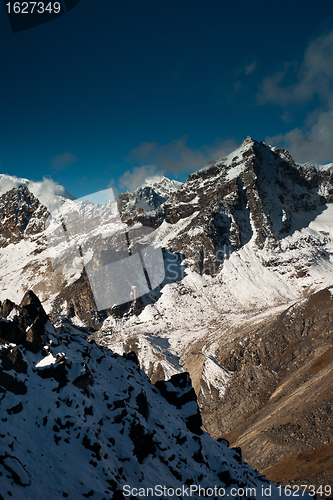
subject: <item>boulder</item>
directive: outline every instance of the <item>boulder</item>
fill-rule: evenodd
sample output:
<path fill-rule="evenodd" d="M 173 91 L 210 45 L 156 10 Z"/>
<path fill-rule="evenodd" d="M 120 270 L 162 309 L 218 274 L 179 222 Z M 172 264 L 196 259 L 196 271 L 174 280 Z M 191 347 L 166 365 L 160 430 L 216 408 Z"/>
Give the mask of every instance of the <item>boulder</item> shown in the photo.
<path fill-rule="evenodd" d="M 46 314 L 40 301 L 33 291 L 29 290 L 25 294 L 20 304 L 19 308 L 21 313 L 25 320 L 33 321 L 39 316 L 45 325 L 48 319 L 47 314 Z"/>
<path fill-rule="evenodd" d="M 92 384 L 93 380 L 93 377 L 87 365 L 84 365 L 84 372 L 73 381 L 73 384 L 80 389 L 84 391 L 88 388 L 88 386 Z"/>
<path fill-rule="evenodd" d="M 14 321 L 9 321 L 5 319 L 0 319 L 0 338 L 8 342 L 16 344 L 23 344 L 25 340 L 25 331 L 20 328 L 18 323 L 14 317 Z"/>
<path fill-rule="evenodd" d="M 45 324 L 48 318 L 37 296 L 31 290 L 26 292 L 19 306 L 17 306 L 9 300 L 5 300 L 1 308 L 1 315 L 3 319 L 0 319 L 0 338 L 12 343 L 21 345 L 35 353 L 39 352 L 45 344 L 43 336 L 45 332 Z M 6 319 L 10 313 L 16 307 L 19 313 L 13 317 L 10 322 Z"/>
<path fill-rule="evenodd" d="M 19 380 L 14 376 L 10 373 L 5 372 L 0 366 L 0 388 L 3 388 L 4 391 L 8 391 L 13 393 L 14 394 L 18 395 L 22 395 L 26 394 L 27 390 L 26 386 L 24 382 Z"/>
<path fill-rule="evenodd" d="M 28 329 L 26 333 L 25 342 L 24 344 L 27 349 L 35 353 L 39 352 L 43 347 L 45 343 L 43 335 L 45 332 L 44 324 L 43 320 L 41 316 L 37 316 L 34 321 L 32 325 Z"/>
<path fill-rule="evenodd" d="M 159 390 L 164 398 L 178 409 L 182 409 L 187 428 L 192 432 L 196 434 L 203 434 L 201 429 L 202 421 L 197 402 L 197 398 L 194 390 L 192 386 L 190 376 L 186 371 L 173 376 L 167 381 L 157 381 L 154 386 Z"/>
<path fill-rule="evenodd" d="M 58 389 L 65 386 L 68 381 L 67 376 L 67 372 L 66 361 L 62 361 L 45 367 L 38 368 L 38 374 L 42 379 L 52 378 L 59 383 Z"/>
<path fill-rule="evenodd" d="M 2 303 L 1 308 L 0 316 L 3 318 L 7 318 L 7 317 L 10 313 L 16 306 L 15 303 L 8 299 L 7 299 Z"/>
<path fill-rule="evenodd" d="M 18 373 L 27 373 L 27 363 L 23 357 L 21 350 L 19 349 L 17 345 L 6 345 L 1 346 L 0 353 L 0 359 L 3 370 L 8 371 L 12 370 L 12 369 Z"/>

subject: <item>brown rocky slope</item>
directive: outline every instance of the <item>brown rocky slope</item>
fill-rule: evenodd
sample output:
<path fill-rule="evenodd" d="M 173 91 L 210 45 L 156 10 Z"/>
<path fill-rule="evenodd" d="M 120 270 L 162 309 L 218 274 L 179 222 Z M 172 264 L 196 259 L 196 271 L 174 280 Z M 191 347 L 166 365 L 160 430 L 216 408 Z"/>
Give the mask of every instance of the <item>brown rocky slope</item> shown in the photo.
<path fill-rule="evenodd" d="M 204 425 L 214 437 L 225 437 L 232 446 L 241 447 L 244 459 L 252 466 L 260 470 L 271 479 L 287 484 L 294 484 L 333 485 L 333 306 L 333 298 L 330 289 L 325 289 L 297 302 L 272 318 L 241 325 L 228 343 L 224 343 L 219 351 L 219 362 L 234 374 L 222 400 L 217 405 L 203 406 L 202 411 Z"/>

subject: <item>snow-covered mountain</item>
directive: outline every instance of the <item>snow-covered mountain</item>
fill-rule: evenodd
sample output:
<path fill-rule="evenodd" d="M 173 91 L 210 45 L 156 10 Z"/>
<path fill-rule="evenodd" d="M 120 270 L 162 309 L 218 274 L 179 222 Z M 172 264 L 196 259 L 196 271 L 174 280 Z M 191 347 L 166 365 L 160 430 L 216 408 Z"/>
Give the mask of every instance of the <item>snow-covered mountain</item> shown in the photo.
<path fill-rule="evenodd" d="M 279 246 L 286 237 L 307 226 L 315 215 L 320 215 L 333 200 L 333 186 L 332 173 L 328 170 L 319 171 L 312 165 L 297 165 L 286 150 L 272 148 L 247 138 L 240 147 L 226 158 L 222 159 L 190 175 L 187 182 L 183 184 L 179 190 L 160 207 L 159 217 L 155 217 L 155 228 L 159 227 L 160 238 L 163 244 L 174 251 L 185 255 L 187 263 L 202 273 L 215 275 L 232 252 L 241 248 L 251 241 L 251 246 L 259 250 L 275 249 L 279 254 Z M 151 226 L 151 214 L 138 214 L 134 219 Z"/>
<path fill-rule="evenodd" d="M 171 194 L 177 191 L 181 187 L 182 183 L 177 181 L 168 179 L 164 176 L 154 176 L 146 179 L 146 181 L 133 192 L 127 191 L 120 194 L 118 198 L 118 203 L 119 211 L 123 214 L 128 214 L 136 212 L 137 210 L 141 211 L 150 211 L 157 208 L 169 198 Z"/>
<path fill-rule="evenodd" d="M 211 384 L 223 392 L 220 386 L 229 379 L 214 357 L 217 348 L 214 335 L 208 335 L 209 330 L 216 332 L 222 319 L 227 324 L 240 321 L 244 315 L 261 313 L 275 307 L 284 307 L 309 293 L 331 285 L 333 281 L 332 201 L 333 185 L 332 174 L 327 171 L 320 172 L 312 165 L 300 166 L 294 163 L 288 152 L 270 147 L 247 138 L 240 148 L 227 157 L 191 175 L 186 183 L 155 211 L 134 215 L 128 222 L 153 226 L 161 245 L 173 253 L 166 267 L 167 276 L 174 275 L 175 279 L 153 293 L 151 302 L 139 316 L 131 316 L 120 322 L 111 316 L 104 322 L 100 334 L 101 340 L 120 352 L 126 349 L 127 340 L 130 345 L 137 344 L 140 362 L 149 374 L 163 370 L 168 374 L 178 371 L 187 358 L 188 350 L 194 341 L 204 343 L 199 352 L 205 352 L 202 373 L 207 373 L 207 365 L 211 365 L 212 373 L 219 372 L 219 377 L 211 376 Z M 210 393 L 201 383 L 201 389 L 206 395 Z M 158 341 L 162 336 L 167 342 Z"/>
<path fill-rule="evenodd" d="M 0 174 L 0 195 L 20 186 L 27 187 L 32 194 L 51 212 L 57 209 L 63 203 L 68 200 L 72 200 L 75 198 L 68 193 L 64 187 L 55 183 L 52 179 L 46 177 L 41 181 L 32 181 L 25 178 L 21 178 L 4 174 Z"/>
<path fill-rule="evenodd" d="M 138 316 L 130 315 L 120 321 L 111 315 L 104 323 L 101 331 L 103 338 L 112 330 L 112 348 L 124 349 L 126 336 L 140 338 L 140 345 L 146 345 L 150 352 L 168 352 L 164 347 L 152 347 L 148 335 L 169 338 L 170 362 L 162 360 L 153 365 L 142 349 L 138 359 L 149 367 L 150 374 L 161 366 L 166 374 L 181 370 L 182 357 L 194 339 L 207 334 L 207 324 L 228 313 L 228 318 L 250 311 L 262 311 L 270 307 L 287 305 L 307 293 L 331 285 L 333 273 L 331 257 L 332 250 L 332 216 L 333 186 L 332 175 L 329 170 L 318 171 L 311 165 L 300 166 L 295 164 L 288 153 L 247 138 L 237 151 L 189 176 L 188 181 L 179 187 L 164 178 L 149 180 L 142 189 L 148 189 L 148 205 L 151 193 L 165 197 L 172 190 L 172 195 L 156 209 L 143 213 L 122 212 L 123 218 L 134 229 L 142 224 L 155 229 L 152 235 L 167 252 L 165 282 L 144 299 L 145 310 Z M 94 312 L 96 308 L 83 267 L 90 260 L 100 266 L 104 258 L 103 248 L 115 233 L 118 256 L 127 250 L 127 225 L 118 218 L 107 218 L 104 211 L 95 216 L 84 202 L 80 202 L 86 220 L 92 219 L 101 221 L 91 229 L 75 232 L 77 225 L 74 220 L 73 233 L 65 245 L 59 244 L 51 262 L 49 244 L 52 225 L 44 230 L 43 222 L 47 215 L 27 192 L 29 209 L 7 217 L 1 229 L 4 235 L 15 225 L 15 244 L 0 250 L 0 269 L 3 285 L 0 294 L 0 301 L 8 297 L 19 302 L 25 289 L 33 288 L 40 296 L 48 312 L 59 311 L 70 314 L 77 320 L 99 329 L 99 320 Z M 16 188 L 0 198 L 4 214 L 11 213 L 12 197 L 21 196 L 22 188 Z M 86 240 L 99 237 L 94 257 L 88 250 L 82 261 L 77 248 L 84 249 Z M 140 188 L 134 194 L 133 200 L 144 195 Z M 214 351 L 213 347 L 206 361 L 210 365 Z M 219 380 L 225 380 L 225 374 L 221 372 Z M 69 213 L 73 210 L 69 201 Z M 141 338 L 140 330 L 146 332 Z"/>
<path fill-rule="evenodd" d="M 235 152 L 190 175 L 188 181 L 180 186 L 163 179 L 150 181 L 133 193 L 123 193 L 118 200 L 119 215 L 115 201 L 102 205 L 84 201 L 61 203 L 66 231 L 61 233 L 61 224 L 46 223 L 48 215 L 27 188 L 17 187 L 0 197 L 5 216 L 0 229 L 7 245 L 0 249 L 1 301 L 7 299 L 20 304 L 25 291 L 32 289 L 39 296 L 46 311 L 56 321 L 60 314 L 73 325 L 91 335 L 91 339 L 121 355 L 135 350 L 140 366 L 154 383 L 185 371 L 189 371 L 206 427 L 216 437 L 229 433 L 231 441 L 246 443 L 244 453 L 256 468 L 259 453 L 264 458 L 274 447 L 279 450 L 272 460 L 304 451 L 297 443 L 306 442 L 303 438 L 277 448 L 275 431 L 261 435 L 257 456 L 253 451 L 253 444 L 258 436 L 255 431 L 249 439 L 244 422 L 252 422 L 252 414 L 264 415 L 265 406 L 293 376 L 301 385 L 287 385 L 295 392 L 302 386 L 307 398 L 310 393 L 302 385 L 305 380 L 314 384 L 330 381 L 330 362 L 319 375 L 312 367 L 330 347 L 331 331 L 329 316 L 331 287 L 333 282 L 333 175 L 330 168 L 296 164 L 286 150 L 274 148 L 247 138 Z M 140 297 L 121 305 L 98 312 L 89 277 L 89 266 L 101 269 L 110 262 L 117 262 L 139 251 L 143 227 L 150 229 L 144 236 L 145 243 L 163 247 L 165 277 L 162 283 Z M 314 441 L 308 442 L 307 447 L 332 446 L 324 430 Z M 273 326 L 275 350 L 287 363 L 279 364 L 273 356 L 268 356 Z M 297 414 L 296 398 L 288 401 L 289 415 Z M 298 323 L 289 335 L 283 333 L 297 315 Z M 311 410 L 317 415 L 323 393 L 318 392 L 315 406 Z M 308 416 L 298 427 L 312 429 Z M 316 322 L 321 325 L 316 336 L 313 329 Z M 325 291 L 325 301 L 321 305 L 320 292 Z M 28 201 L 22 210 L 20 199 Z M 319 411 L 329 415 L 328 407 Z M 333 429 L 333 423 L 329 420 L 328 429 Z M 234 424 L 239 430 L 232 435 Z M 287 429 L 290 417 L 285 416 Z M 303 311 L 299 318 L 295 311 Z"/>

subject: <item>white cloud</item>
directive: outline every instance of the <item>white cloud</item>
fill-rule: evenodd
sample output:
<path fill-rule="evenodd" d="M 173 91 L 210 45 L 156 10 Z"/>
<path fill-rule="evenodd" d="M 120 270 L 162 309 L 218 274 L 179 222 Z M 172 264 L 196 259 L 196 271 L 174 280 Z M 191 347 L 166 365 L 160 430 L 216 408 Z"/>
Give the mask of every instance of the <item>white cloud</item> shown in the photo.
<path fill-rule="evenodd" d="M 332 139 L 333 123 L 333 108 L 327 112 L 321 113 L 317 120 L 308 131 L 296 128 L 285 134 L 281 134 L 276 136 L 265 138 L 266 142 L 275 146 L 281 145 L 288 149 L 295 160 L 301 163 L 310 162 L 322 164 L 333 161 L 333 143 Z"/>
<path fill-rule="evenodd" d="M 253 73 L 256 69 L 257 64 L 255 61 L 248 65 L 247 65 L 243 68 L 243 72 L 246 76 Z"/>
<path fill-rule="evenodd" d="M 168 171 L 175 173 L 182 172 L 192 172 L 205 166 L 208 162 L 216 160 L 228 154 L 233 150 L 237 148 L 239 144 L 234 139 L 224 140 L 216 140 L 211 146 L 205 145 L 200 148 L 192 148 L 187 145 L 188 136 L 184 136 L 165 144 L 159 144 L 152 142 L 146 142 L 142 143 L 129 154 L 128 161 L 138 161 L 144 165 L 155 168 L 158 174 Z M 147 169 L 148 167 L 144 166 L 139 168 Z"/>
<path fill-rule="evenodd" d="M 289 62 L 285 64 L 283 69 L 272 75 L 266 77 L 263 81 L 261 90 L 258 95 L 258 99 L 261 104 L 271 103 L 285 106 L 290 104 L 306 102 L 316 96 L 323 100 L 327 100 L 331 98 L 333 81 L 333 30 L 329 33 L 321 36 L 311 42 L 308 46 L 304 54 L 303 60 L 300 64 L 293 62 Z M 291 84 L 286 83 L 292 78 L 296 80 Z"/>
<path fill-rule="evenodd" d="M 259 103 L 264 104 L 270 103 L 287 108 L 282 116 L 285 121 L 291 116 L 290 108 L 298 105 L 307 106 L 309 110 L 313 107 L 308 113 L 302 127 L 295 128 L 286 133 L 266 138 L 266 141 L 274 145 L 282 145 L 288 149 L 296 161 L 302 162 L 311 161 L 315 163 L 325 163 L 333 160 L 332 132 L 333 128 L 333 99 L 332 95 L 333 81 L 333 31 L 320 36 L 311 42 L 306 49 L 301 63 L 290 62 L 285 64 L 283 69 L 265 78 L 262 84 L 261 90 L 257 97 Z"/>
<path fill-rule="evenodd" d="M 61 203 L 60 197 L 72 199 L 74 198 L 67 192 L 63 186 L 59 185 L 50 178 L 43 178 L 43 181 L 31 181 L 27 179 L 1 174 L 0 177 L 0 196 L 14 188 L 18 188 L 20 186 L 26 186 L 33 195 L 45 206 L 51 211 L 56 210 Z"/>
<path fill-rule="evenodd" d="M 70 152 L 68 150 L 64 153 L 56 156 L 52 158 L 49 162 L 51 168 L 58 171 L 63 170 L 67 168 L 71 165 L 77 162 L 78 158 Z"/>
<path fill-rule="evenodd" d="M 154 165 L 144 165 L 142 166 L 138 166 L 134 167 L 132 171 L 128 170 L 120 177 L 119 182 L 121 187 L 129 189 L 131 191 L 135 190 L 138 187 L 143 184 L 146 179 L 155 175 L 163 175 L 164 171 L 163 171 Z"/>
<path fill-rule="evenodd" d="M 164 175 L 173 174 L 181 172 L 193 172 L 205 166 L 207 163 L 215 161 L 227 155 L 239 146 L 239 143 L 232 139 L 226 140 L 217 140 L 210 146 L 205 145 L 200 148 L 192 148 L 187 145 L 187 136 L 183 136 L 167 144 L 158 144 L 154 142 L 143 142 L 136 148 L 132 150 L 128 157 L 128 161 L 138 161 L 141 165 L 125 172 L 119 180 L 120 186 L 128 189 L 132 191 L 142 184 L 149 177 Z"/>
<path fill-rule="evenodd" d="M 53 179 L 49 178 L 43 177 L 43 181 L 35 182 L 28 182 L 28 189 L 39 199 L 42 204 L 48 208 L 50 212 L 57 209 L 62 203 L 59 197 L 73 199 L 73 197 L 67 192 L 63 186 L 57 184 Z"/>

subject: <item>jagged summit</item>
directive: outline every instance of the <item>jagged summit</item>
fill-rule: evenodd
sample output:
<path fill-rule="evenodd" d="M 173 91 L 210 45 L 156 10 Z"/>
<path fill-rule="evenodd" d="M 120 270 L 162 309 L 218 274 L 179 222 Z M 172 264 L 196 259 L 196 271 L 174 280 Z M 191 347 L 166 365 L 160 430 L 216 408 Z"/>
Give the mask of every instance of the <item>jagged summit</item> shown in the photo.
<path fill-rule="evenodd" d="M 56 209 L 67 200 L 71 200 L 76 199 L 69 193 L 68 193 L 64 187 L 55 183 L 52 179 L 44 178 L 43 181 L 36 182 L 25 178 L 21 178 L 4 174 L 0 174 L 0 196 L 14 188 L 17 188 L 21 186 L 27 187 L 32 194 L 45 206 L 46 206 L 50 212 Z"/>
<path fill-rule="evenodd" d="M 168 178 L 163 175 L 157 175 L 149 177 L 144 181 L 144 183 L 137 189 L 147 186 L 153 187 L 158 194 L 160 194 L 164 193 L 169 194 L 171 190 L 175 189 L 179 189 L 183 183 L 178 181 L 174 180 Z"/>
<path fill-rule="evenodd" d="M 259 249 L 279 245 L 280 239 L 296 230 L 301 220 L 295 215 L 307 212 L 322 211 L 326 203 L 333 202 L 333 179 L 330 170 L 319 171 L 312 165 L 297 165 L 285 149 L 276 149 L 247 137 L 240 147 L 226 158 L 221 159 L 190 175 L 188 179 L 160 208 L 158 213 L 153 216 L 149 213 L 135 216 L 143 224 L 160 228 L 162 239 L 172 250 L 185 254 L 188 264 L 194 265 L 196 270 L 212 274 L 218 270 L 224 259 L 220 258 L 220 264 L 216 258 L 217 254 L 221 257 L 227 245 L 229 253 L 242 247 L 249 242 Z"/>
<path fill-rule="evenodd" d="M 290 162 L 291 164 L 296 165 L 289 152 L 282 148 L 271 147 L 264 142 L 258 142 L 248 135 L 240 146 L 235 150 L 225 157 L 220 158 L 214 162 L 211 162 L 206 166 L 190 175 L 191 179 L 201 175 L 207 175 L 207 172 L 219 172 L 220 175 L 224 177 L 226 181 L 229 181 L 244 174 L 251 161 L 255 156 L 260 155 L 266 156 L 266 160 L 263 165 L 269 169 L 272 162 L 267 157 L 268 151 L 273 152 L 280 156 L 281 158 Z"/>
<path fill-rule="evenodd" d="M 126 215 L 137 211 L 142 212 L 154 210 L 167 200 L 172 193 L 176 191 L 181 187 L 182 183 L 174 180 L 171 180 L 164 176 L 153 176 L 146 179 L 144 183 L 133 192 L 127 191 L 119 195 L 118 200 L 118 206 L 121 213 Z"/>

